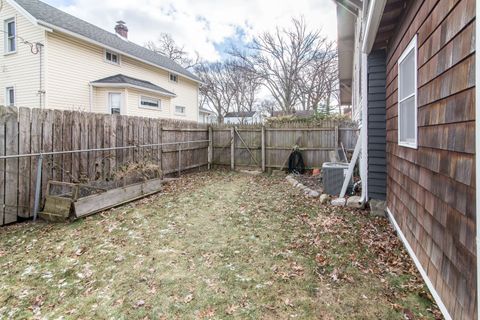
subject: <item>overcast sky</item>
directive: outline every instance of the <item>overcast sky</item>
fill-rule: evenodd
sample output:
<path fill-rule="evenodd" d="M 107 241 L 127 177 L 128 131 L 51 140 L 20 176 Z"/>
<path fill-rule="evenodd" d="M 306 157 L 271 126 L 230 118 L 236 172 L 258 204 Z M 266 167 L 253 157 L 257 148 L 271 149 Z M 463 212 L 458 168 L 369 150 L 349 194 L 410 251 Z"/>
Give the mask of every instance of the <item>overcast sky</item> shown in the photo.
<path fill-rule="evenodd" d="M 277 25 L 282 26 L 288 26 L 290 19 L 303 15 L 311 28 L 320 29 L 332 40 L 336 40 L 336 19 L 335 6 L 332 0 L 192 0 L 57 0 L 42 0 L 58 8 L 107 30 L 112 32 L 116 20 L 124 20 L 129 28 L 129 39 L 141 45 L 150 40 L 155 40 L 161 32 L 169 32 L 177 42 L 190 52 L 198 51 L 203 58 L 213 61 L 222 58 L 222 52 L 233 42 L 235 43 L 248 41 L 253 34 L 272 29 Z"/>

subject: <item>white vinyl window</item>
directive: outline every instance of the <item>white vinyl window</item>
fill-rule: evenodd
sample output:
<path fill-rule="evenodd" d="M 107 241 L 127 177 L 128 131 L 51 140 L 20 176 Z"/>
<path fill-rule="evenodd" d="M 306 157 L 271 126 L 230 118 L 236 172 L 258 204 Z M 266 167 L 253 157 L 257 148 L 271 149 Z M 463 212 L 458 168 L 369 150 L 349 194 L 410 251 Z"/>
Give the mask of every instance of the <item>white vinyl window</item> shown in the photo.
<path fill-rule="evenodd" d="M 105 52 L 105 60 L 110 63 L 115 64 L 120 64 L 120 58 L 118 54 L 107 50 Z"/>
<path fill-rule="evenodd" d="M 108 93 L 108 107 L 111 114 L 121 114 L 121 107 L 122 103 L 121 101 L 122 97 L 121 93 L 114 93 L 110 92 L 112 93 Z"/>
<path fill-rule="evenodd" d="M 170 73 L 170 81 L 177 83 L 178 83 L 178 76 L 176 74 Z"/>
<path fill-rule="evenodd" d="M 182 106 L 176 106 L 175 109 L 175 113 L 181 115 L 185 115 L 186 111 L 186 107 Z"/>
<path fill-rule="evenodd" d="M 400 57 L 398 61 L 398 141 L 399 145 L 412 148 L 417 148 L 417 65 L 417 38 L 416 34 L 410 43 Z"/>
<path fill-rule="evenodd" d="M 140 107 L 144 108 L 161 109 L 161 101 L 158 99 L 148 97 L 144 96 L 141 96 L 140 99 Z"/>
<path fill-rule="evenodd" d="M 14 87 L 7 87 L 5 93 L 5 102 L 6 106 L 14 106 L 15 104 L 15 92 Z"/>
<path fill-rule="evenodd" d="M 5 47 L 5 53 L 7 54 L 16 52 L 16 25 L 15 20 L 16 19 L 12 18 L 11 19 L 5 20 L 4 24 L 5 40 L 4 49 Z"/>

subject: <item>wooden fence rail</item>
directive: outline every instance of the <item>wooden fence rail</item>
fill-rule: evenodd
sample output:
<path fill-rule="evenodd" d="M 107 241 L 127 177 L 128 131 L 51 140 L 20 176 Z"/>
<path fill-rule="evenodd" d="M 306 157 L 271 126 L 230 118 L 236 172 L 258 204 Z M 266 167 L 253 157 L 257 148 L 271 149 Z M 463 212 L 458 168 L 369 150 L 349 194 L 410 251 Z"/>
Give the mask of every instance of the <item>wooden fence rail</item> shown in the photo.
<path fill-rule="evenodd" d="M 211 126 L 190 122 L 115 115 L 98 114 L 70 111 L 0 107 L 0 225 L 8 224 L 24 218 L 30 218 L 34 210 L 39 153 L 43 154 L 41 163 L 40 198 L 43 202 L 48 181 L 77 182 L 105 181 L 113 178 L 116 171 L 128 163 L 149 162 L 158 165 L 164 175 L 179 174 L 183 171 L 205 166 L 224 165 L 233 169 L 241 167 L 278 168 L 283 166 L 293 146 L 298 145 L 303 154 L 307 167 L 321 167 L 322 163 L 330 160 L 329 152 L 335 150 L 342 143 L 347 150 L 354 149 L 358 133 L 356 129 L 334 122 L 325 121 L 320 124 L 310 125 L 291 123 L 272 125 L 229 126 L 225 125 Z M 75 150 L 91 150 L 79 152 L 65 152 Z M 32 156 L 18 157 L 27 154 Z"/>

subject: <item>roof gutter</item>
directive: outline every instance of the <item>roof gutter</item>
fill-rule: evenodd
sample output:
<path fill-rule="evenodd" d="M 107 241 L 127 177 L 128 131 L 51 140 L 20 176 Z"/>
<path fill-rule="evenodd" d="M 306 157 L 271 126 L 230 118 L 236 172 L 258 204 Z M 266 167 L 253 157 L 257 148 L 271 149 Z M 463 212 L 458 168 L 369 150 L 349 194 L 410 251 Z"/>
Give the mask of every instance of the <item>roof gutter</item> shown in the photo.
<path fill-rule="evenodd" d="M 358 15 L 358 11 L 361 10 L 360 3 L 359 5 L 358 1 L 348 0 L 342 0 L 344 1 L 338 0 L 333 0 L 337 5 L 343 8 L 354 16 L 356 17 Z"/>
<path fill-rule="evenodd" d="M 124 52 L 112 47 L 106 45 L 94 40 L 63 28 L 59 27 L 47 22 L 38 19 L 38 24 L 42 26 L 46 27 L 54 31 L 57 31 L 79 39 L 84 41 L 121 54 L 128 57 L 133 59 L 155 67 L 181 76 L 199 84 L 204 84 L 200 80 L 187 76 L 178 72 L 153 63 Z"/>
<path fill-rule="evenodd" d="M 130 84 L 126 83 L 101 83 L 92 82 L 88 83 L 93 87 L 106 88 L 131 88 L 143 91 L 145 91 L 158 94 L 164 96 L 171 97 L 175 97 L 178 95 L 174 94 L 171 94 L 156 90 L 143 87 Z"/>
<path fill-rule="evenodd" d="M 367 21 L 365 29 L 365 35 L 362 46 L 362 52 L 368 54 L 371 52 L 376 36 L 385 7 L 386 3 L 386 0 L 372 0 L 370 3 L 368 13 Z"/>

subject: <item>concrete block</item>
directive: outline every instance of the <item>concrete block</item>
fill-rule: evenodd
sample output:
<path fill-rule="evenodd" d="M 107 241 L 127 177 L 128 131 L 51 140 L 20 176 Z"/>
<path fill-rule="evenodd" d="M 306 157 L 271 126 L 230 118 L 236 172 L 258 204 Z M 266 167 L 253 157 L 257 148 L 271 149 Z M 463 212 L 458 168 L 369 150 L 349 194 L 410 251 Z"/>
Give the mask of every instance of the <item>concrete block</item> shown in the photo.
<path fill-rule="evenodd" d="M 349 207 L 354 208 L 361 209 L 364 207 L 364 203 L 360 202 L 361 198 L 360 196 L 352 196 L 348 198 L 346 205 Z"/>
<path fill-rule="evenodd" d="M 336 206 L 345 206 L 346 200 L 345 198 L 336 198 L 331 201 L 331 205 Z"/>
<path fill-rule="evenodd" d="M 320 202 L 323 204 L 327 204 L 329 201 L 331 197 L 330 195 L 326 194 L 322 194 L 320 197 Z"/>
<path fill-rule="evenodd" d="M 385 217 L 386 215 L 386 203 L 385 201 L 372 199 L 372 200 L 369 201 L 370 209 L 370 215 L 375 216 Z"/>

